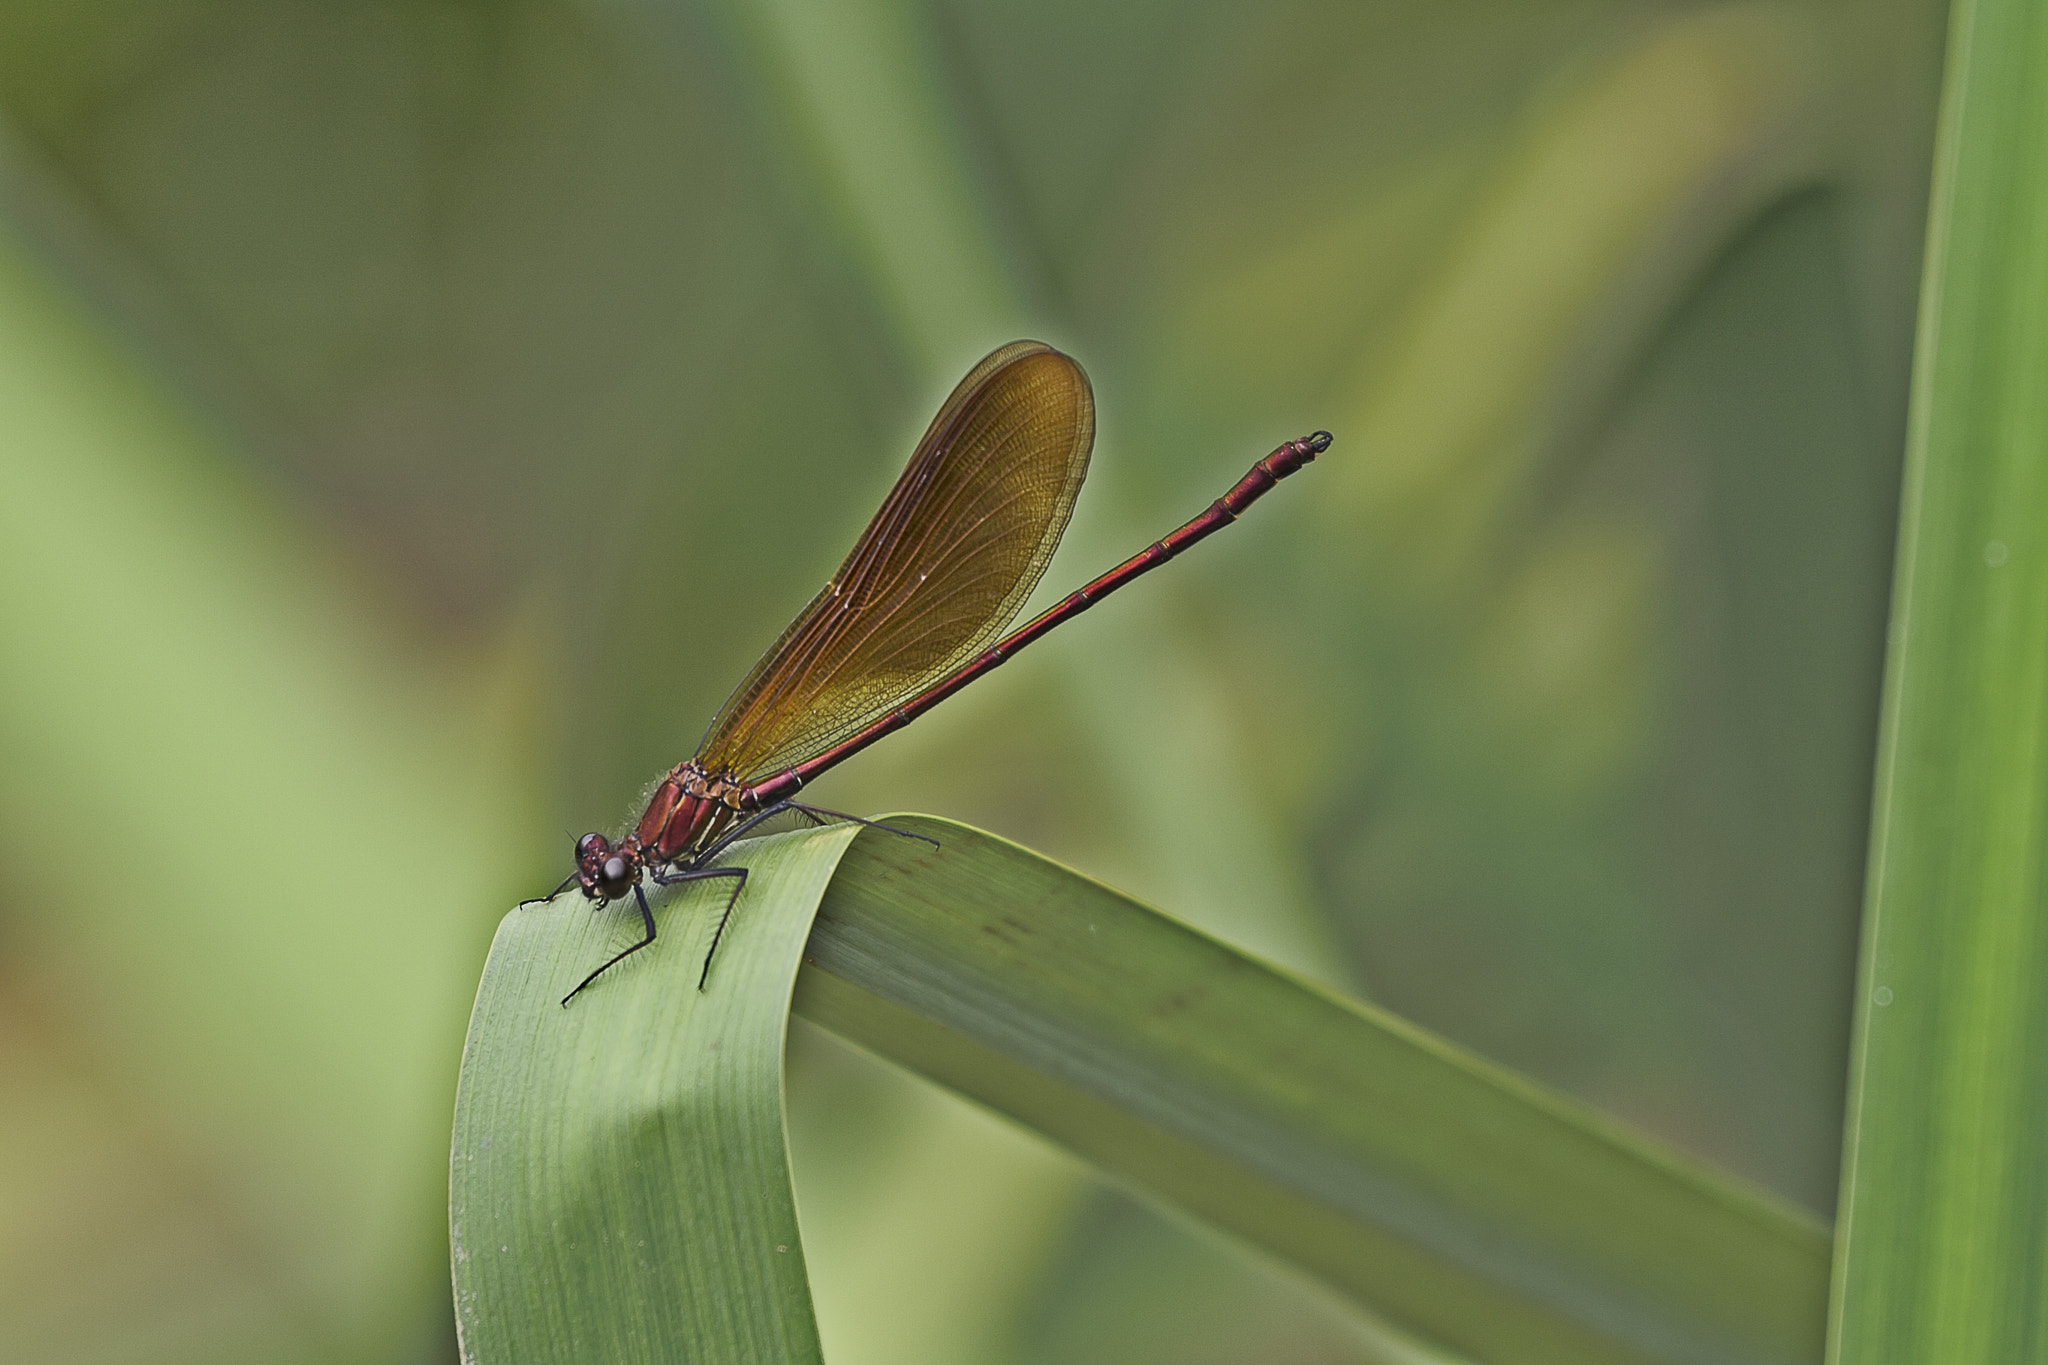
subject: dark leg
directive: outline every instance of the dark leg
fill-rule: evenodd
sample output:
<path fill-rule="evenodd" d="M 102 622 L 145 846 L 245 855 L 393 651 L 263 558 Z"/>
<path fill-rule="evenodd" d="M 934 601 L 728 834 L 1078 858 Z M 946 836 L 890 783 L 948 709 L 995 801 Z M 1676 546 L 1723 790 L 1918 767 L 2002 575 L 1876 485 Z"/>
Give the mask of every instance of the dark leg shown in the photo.
<path fill-rule="evenodd" d="M 706 848 L 689 859 L 689 864 L 684 870 L 668 872 L 652 870 L 649 875 L 657 884 L 664 886 L 716 876 L 732 876 L 737 881 L 717 925 L 700 974 L 699 990 L 705 989 L 711 963 L 746 882 L 747 869 L 704 866 L 765 821 L 793 811 L 821 827 L 830 819 L 840 819 L 926 842 L 939 847 L 938 841 L 922 835 L 869 821 L 860 817 L 792 802 L 780 802 L 745 817 Z"/>
<path fill-rule="evenodd" d="M 540 898 L 531 898 L 524 900 L 518 904 L 517 909 L 523 909 L 530 905 L 550 903 L 564 891 L 577 883 L 578 877 L 577 873 L 572 873 L 547 896 Z"/>
<path fill-rule="evenodd" d="M 823 826 L 831 820 L 841 820 L 927 842 L 937 849 L 939 842 L 927 836 L 881 824 L 853 815 L 789 801 L 775 803 L 742 819 L 692 860 L 696 865 L 708 862 L 762 823 L 785 813 L 796 812 L 816 826 Z"/>
<path fill-rule="evenodd" d="M 700 974 L 699 990 L 704 990 L 712 958 L 747 880 L 748 870 L 736 867 L 710 868 L 694 865 L 684 870 L 666 873 L 654 872 L 650 874 L 657 884 L 664 886 L 714 877 L 730 877 L 735 879 L 735 884 L 718 922 Z"/>
<path fill-rule="evenodd" d="M 662 884 L 704 876 L 738 874 L 739 882 L 729 899 L 715 931 L 700 974 L 699 990 L 704 990 L 712 960 L 745 883 L 746 870 L 736 868 L 707 868 L 703 866 L 763 822 L 792 811 L 822 827 L 830 819 L 839 819 L 926 842 L 939 847 L 938 841 L 926 836 L 880 824 L 855 816 L 792 802 L 778 802 L 743 819 L 692 860 L 693 870 L 665 878 L 656 873 L 655 879 Z"/>
<path fill-rule="evenodd" d="M 705 876 L 737 873 L 737 881 L 717 924 L 702 967 L 698 987 L 701 993 L 705 988 L 712 960 L 746 882 L 747 870 L 742 868 L 725 868 L 721 869 L 707 869 L 696 875 Z"/>
<path fill-rule="evenodd" d="M 645 933 L 643 938 L 606 961 L 582 980 L 574 989 L 562 998 L 561 1004 L 565 1008 L 570 1000 L 620 961 L 654 942 L 657 935 L 655 921 L 640 885 L 636 881 L 633 890 L 643 922 Z"/>
<path fill-rule="evenodd" d="M 930 844 L 935 848 L 941 847 L 939 841 L 928 836 L 882 824 L 850 814 L 798 803 L 793 801 L 787 801 L 770 808 L 793 809 L 803 814 L 817 824 L 822 825 L 829 819 L 849 822 L 891 833 L 901 837 L 916 839 Z"/>

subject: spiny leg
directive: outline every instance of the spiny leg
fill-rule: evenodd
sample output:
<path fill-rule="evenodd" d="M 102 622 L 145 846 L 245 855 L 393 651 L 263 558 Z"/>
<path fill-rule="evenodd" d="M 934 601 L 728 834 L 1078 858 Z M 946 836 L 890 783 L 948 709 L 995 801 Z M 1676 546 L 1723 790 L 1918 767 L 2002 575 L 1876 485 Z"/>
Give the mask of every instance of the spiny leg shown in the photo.
<path fill-rule="evenodd" d="M 938 841 L 928 836 L 877 823 L 857 816 L 785 800 L 748 815 L 690 860 L 690 867 L 678 872 L 650 871 L 651 879 L 663 886 L 716 876 L 733 876 L 736 883 L 718 922 L 700 974 L 699 991 L 705 989 L 712 961 L 746 882 L 747 870 L 743 868 L 715 868 L 703 866 L 765 821 L 792 811 L 822 827 L 829 819 L 839 819 L 940 846 Z"/>
<path fill-rule="evenodd" d="M 699 864 L 716 857 L 759 825 L 782 814 L 794 812 L 821 827 L 831 819 L 842 820 L 929 843 L 936 848 L 941 846 L 938 841 L 928 836 L 882 824 L 849 814 L 789 801 L 779 801 L 744 818 L 724 833 L 692 861 Z"/>
<path fill-rule="evenodd" d="M 540 898 L 529 898 L 520 902 L 515 908 L 522 909 L 532 905 L 549 903 L 578 881 L 578 874 L 572 872 L 552 891 L 547 896 Z"/>
<path fill-rule="evenodd" d="M 693 865 L 701 865 L 717 856 L 734 843 L 743 838 L 759 825 L 793 809 L 801 809 L 789 802 L 779 802 L 761 810 L 745 816 L 731 828 L 727 830 L 692 860 Z"/>
<path fill-rule="evenodd" d="M 655 922 L 641 886 L 636 882 L 632 888 L 642 917 L 645 933 L 642 939 L 610 958 L 587 976 L 570 992 L 562 998 L 561 1004 L 565 1008 L 570 1000 L 620 961 L 654 942 L 657 935 Z"/>
<path fill-rule="evenodd" d="M 694 866 L 683 871 L 665 875 L 658 873 L 652 874 L 657 883 L 665 886 L 693 880 L 707 879 L 713 877 L 733 877 L 735 884 L 719 920 L 705 958 L 698 987 L 701 992 L 705 988 L 712 959 L 747 880 L 748 869 L 736 867 L 710 868 Z"/>
<path fill-rule="evenodd" d="M 940 841 L 929 836 L 887 825 L 847 813 L 790 801 L 785 801 L 770 809 L 790 809 L 800 812 L 815 823 L 821 825 L 826 823 L 826 818 L 845 821 L 931 844 L 935 848 L 941 847 Z"/>

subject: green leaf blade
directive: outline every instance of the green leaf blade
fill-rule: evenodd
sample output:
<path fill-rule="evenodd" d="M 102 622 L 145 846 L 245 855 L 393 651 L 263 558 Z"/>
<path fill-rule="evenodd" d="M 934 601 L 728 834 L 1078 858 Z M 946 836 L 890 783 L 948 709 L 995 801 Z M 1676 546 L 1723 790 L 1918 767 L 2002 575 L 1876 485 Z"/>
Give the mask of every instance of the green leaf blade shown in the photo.
<path fill-rule="evenodd" d="M 1931 1360 L 1970 1365 L 2048 1358 L 2048 1196 L 2040 1138 L 2048 1108 L 2048 994 L 2040 987 L 2048 953 L 2048 801 L 2048 489 L 2048 396 L 2041 384 L 2048 346 L 2048 16 L 2020 0 L 1962 0 L 1953 8 L 1917 346 L 1845 1133 L 1836 1285 L 1829 1360 L 1862 1364 Z"/>
<path fill-rule="evenodd" d="M 1769 1198 L 1725 1182 L 1403 1022 L 1307 985 L 1026 850 L 961 826 L 914 816 L 890 820 L 939 838 L 940 850 L 868 833 L 849 851 L 818 915 L 796 1004 L 807 1017 L 1029 1125 L 1124 1179 L 1290 1260 L 1413 1331 L 1487 1360 L 1812 1361 L 1821 1349 L 1828 1241 L 1818 1224 Z"/>
<path fill-rule="evenodd" d="M 781 1072 L 790 987 L 817 902 L 857 825 L 743 843 L 725 861 L 751 873 L 704 992 L 696 990 L 698 970 L 726 891 L 722 881 L 686 884 L 652 897 L 661 937 L 563 1007 L 559 998 L 639 930 L 628 901 L 595 915 L 580 895 L 514 911 L 502 923 L 481 983 L 464 1056 L 451 1161 L 451 1239 L 458 1324 L 466 1362 L 786 1362 L 815 1365 L 820 1359 L 789 1179 L 782 1117 Z"/>

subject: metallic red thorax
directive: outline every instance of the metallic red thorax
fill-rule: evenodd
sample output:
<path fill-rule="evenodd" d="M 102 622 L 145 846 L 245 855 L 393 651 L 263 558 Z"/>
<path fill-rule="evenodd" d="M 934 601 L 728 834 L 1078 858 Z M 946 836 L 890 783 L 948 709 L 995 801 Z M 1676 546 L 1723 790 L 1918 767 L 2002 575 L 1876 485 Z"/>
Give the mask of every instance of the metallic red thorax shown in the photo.
<path fill-rule="evenodd" d="M 708 774 L 692 760 L 677 766 L 661 781 L 634 831 L 633 839 L 648 862 L 658 865 L 685 859 L 708 845 L 747 807 L 743 804 L 744 789 L 729 776 Z"/>

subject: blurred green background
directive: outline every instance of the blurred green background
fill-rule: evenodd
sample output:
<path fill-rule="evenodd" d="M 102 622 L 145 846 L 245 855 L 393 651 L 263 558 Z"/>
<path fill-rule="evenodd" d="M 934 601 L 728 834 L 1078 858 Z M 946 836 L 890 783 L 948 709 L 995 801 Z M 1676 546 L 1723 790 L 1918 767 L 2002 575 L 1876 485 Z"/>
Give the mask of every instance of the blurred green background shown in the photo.
<path fill-rule="evenodd" d="M 1825 1214 L 1832 1206 L 1877 687 L 1943 10 L 1934 4 L 1070 3 L 16 0 L 0 25 L 0 930 L 0 1322 L 24 1362 L 448 1360 L 445 1145 L 465 1013 L 496 916 L 559 877 L 574 832 L 617 825 L 849 545 L 949 385 L 988 348 L 1030 334 L 1076 354 L 1098 390 L 1097 461 L 1048 597 L 1191 516 L 1278 440 L 1327 426 L 1338 445 L 1238 527 L 819 785 L 829 806 L 943 812 L 1031 845 L 1299 970 L 1358 992 Z M 822 1331 L 834 1364 L 1381 1361 L 1397 1350 L 1320 1292 L 1110 1188 L 1035 1139 L 804 1029 L 793 1038 L 792 1141 Z"/>

